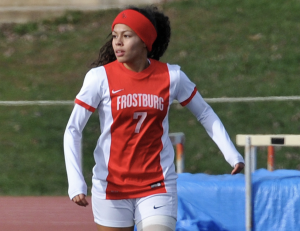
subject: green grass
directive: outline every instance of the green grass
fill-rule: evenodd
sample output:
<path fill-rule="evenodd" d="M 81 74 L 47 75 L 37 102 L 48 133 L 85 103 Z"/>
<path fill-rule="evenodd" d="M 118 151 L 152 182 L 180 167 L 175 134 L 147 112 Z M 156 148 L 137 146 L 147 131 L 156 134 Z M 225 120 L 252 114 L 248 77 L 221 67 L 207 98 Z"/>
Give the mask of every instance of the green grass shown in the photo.
<path fill-rule="evenodd" d="M 172 33 L 170 45 L 161 61 L 179 64 L 183 70 L 197 86 L 204 98 L 227 97 L 284 96 L 299 95 L 300 75 L 300 13 L 300 2 L 291 0 L 287 1 L 255 0 L 244 1 L 230 0 L 226 1 L 218 0 L 190 0 L 169 2 L 160 6 L 171 19 Z M 81 87 L 85 73 L 89 70 L 91 64 L 97 57 L 100 46 L 105 42 L 110 31 L 110 24 L 119 10 L 107 10 L 87 13 L 79 12 L 68 12 L 62 17 L 45 21 L 32 22 L 27 24 L 2 25 L 0 33 L 0 100 L 73 100 Z M 67 191 L 67 183 L 62 142 L 64 130 L 72 109 L 70 106 L 28 106 L 16 107 L 0 106 L 0 195 L 65 195 Z M 223 122 L 234 143 L 236 134 L 298 134 L 300 130 L 300 101 L 282 102 L 232 103 L 217 103 L 211 105 Z M 170 132 L 184 132 L 186 136 L 185 151 L 186 171 L 194 173 L 223 174 L 229 173 L 231 169 L 205 131 L 188 110 L 177 105 L 172 105 L 170 113 Z M 95 112 L 84 130 L 83 154 L 84 158 L 84 174 L 91 188 L 91 170 L 94 164 L 93 151 L 100 132 L 98 119 Z M 299 161 L 300 157 L 299 148 L 276 148 L 276 168 L 300 169 Z M 267 168 L 267 148 L 258 148 L 258 168 Z M 243 147 L 237 149 L 243 154 Z"/>

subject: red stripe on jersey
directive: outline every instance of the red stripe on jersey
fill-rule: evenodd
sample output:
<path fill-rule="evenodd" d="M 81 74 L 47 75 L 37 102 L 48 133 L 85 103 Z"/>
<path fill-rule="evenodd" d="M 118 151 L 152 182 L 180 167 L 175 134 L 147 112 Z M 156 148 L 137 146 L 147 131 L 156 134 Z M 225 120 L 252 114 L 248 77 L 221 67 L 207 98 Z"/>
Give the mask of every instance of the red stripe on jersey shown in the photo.
<path fill-rule="evenodd" d="M 97 109 L 89 105 L 78 99 L 75 99 L 75 103 L 79 105 L 92 112 L 93 112 Z"/>
<path fill-rule="evenodd" d="M 197 88 L 195 87 L 190 97 L 184 101 L 180 103 L 182 106 L 186 106 L 192 99 L 197 92 Z"/>
<path fill-rule="evenodd" d="M 151 59 L 151 65 L 142 72 L 136 73 L 128 70 L 120 63 L 116 61 L 105 66 L 109 85 L 113 122 L 111 126 L 111 142 L 110 155 L 108 165 L 108 170 L 106 194 L 106 199 L 122 199 L 142 197 L 157 193 L 166 193 L 163 172 L 160 162 L 160 153 L 163 147 L 161 139 L 163 134 L 163 121 L 166 117 L 169 105 L 169 100 L 170 78 L 168 68 L 166 64 Z"/>

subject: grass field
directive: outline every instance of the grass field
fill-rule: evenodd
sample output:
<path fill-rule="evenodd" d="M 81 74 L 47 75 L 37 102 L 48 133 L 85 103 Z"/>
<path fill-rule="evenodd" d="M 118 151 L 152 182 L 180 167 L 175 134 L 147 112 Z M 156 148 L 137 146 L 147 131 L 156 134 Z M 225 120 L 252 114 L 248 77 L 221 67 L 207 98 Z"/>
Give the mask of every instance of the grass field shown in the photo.
<path fill-rule="evenodd" d="M 283 96 L 299 95 L 300 53 L 300 2 L 295 0 L 279 1 L 266 0 L 256 1 L 189 0 L 170 2 L 159 6 L 170 17 L 172 29 L 172 36 L 169 48 L 162 61 L 179 64 L 183 70 L 197 86 L 204 98 L 228 97 Z M 89 65 L 96 59 L 100 46 L 105 42 L 110 30 L 110 25 L 118 10 L 108 10 L 88 13 L 76 12 L 66 12 L 65 16 L 49 20 L 17 25 L 2 25 L 0 35 L 0 100 L 73 100 L 80 88 L 85 74 L 89 69 Z M 67 183 L 62 144 L 64 130 L 72 109 L 72 106 L 36 106 L 16 107 L 0 106 L 0 195 L 65 195 L 67 190 Z M 244 133 L 259 134 L 298 134 L 300 130 L 300 101 L 284 102 L 216 103 L 211 105 L 223 122 L 234 142 L 236 134 Z M 185 108 L 175 105 L 170 110 L 170 132 L 184 132 L 186 136 L 186 171 L 194 173 L 203 172 L 210 174 L 225 174 L 230 172 L 231 168 L 225 161 L 217 147 L 210 139 L 203 128 Z M 92 153 L 100 133 L 98 119 L 95 112 L 84 131 L 84 173 L 90 188 L 91 182 L 91 169 L 94 163 Z M 300 169 L 300 153 L 298 148 L 276 148 L 276 168 Z M 267 148 L 259 148 L 258 153 L 258 168 L 266 168 L 267 156 Z M 244 152 L 242 147 L 238 147 L 240 153 Z"/>

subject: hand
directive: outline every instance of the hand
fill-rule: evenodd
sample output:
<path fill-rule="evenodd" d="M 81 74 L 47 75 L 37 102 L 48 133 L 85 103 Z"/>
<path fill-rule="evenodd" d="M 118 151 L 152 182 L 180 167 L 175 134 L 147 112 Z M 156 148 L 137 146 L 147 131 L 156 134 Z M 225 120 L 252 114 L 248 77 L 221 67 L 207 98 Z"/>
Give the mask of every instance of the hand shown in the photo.
<path fill-rule="evenodd" d="M 234 175 L 241 172 L 243 169 L 245 165 L 243 164 L 245 163 L 240 163 L 242 162 L 238 163 L 237 163 L 231 173 L 231 175 Z"/>
<path fill-rule="evenodd" d="M 87 197 L 83 194 L 80 194 L 72 198 L 72 201 L 77 204 L 77 205 L 86 207 L 89 203 L 87 201 L 85 197 Z"/>

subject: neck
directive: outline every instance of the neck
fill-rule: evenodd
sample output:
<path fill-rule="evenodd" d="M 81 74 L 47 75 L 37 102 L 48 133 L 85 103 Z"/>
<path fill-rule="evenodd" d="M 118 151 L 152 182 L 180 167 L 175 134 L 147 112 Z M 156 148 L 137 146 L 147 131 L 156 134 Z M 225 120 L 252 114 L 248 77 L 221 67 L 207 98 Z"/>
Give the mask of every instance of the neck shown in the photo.
<path fill-rule="evenodd" d="M 149 65 L 148 59 L 144 59 L 146 60 L 141 60 L 134 63 L 123 63 L 124 66 L 128 69 L 135 72 L 140 72 L 147 68 L 150 64 Z"/>

